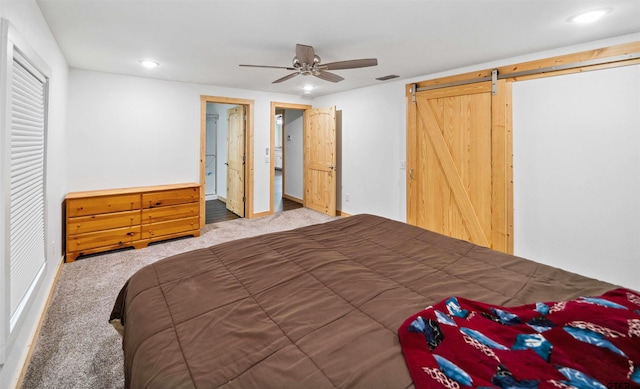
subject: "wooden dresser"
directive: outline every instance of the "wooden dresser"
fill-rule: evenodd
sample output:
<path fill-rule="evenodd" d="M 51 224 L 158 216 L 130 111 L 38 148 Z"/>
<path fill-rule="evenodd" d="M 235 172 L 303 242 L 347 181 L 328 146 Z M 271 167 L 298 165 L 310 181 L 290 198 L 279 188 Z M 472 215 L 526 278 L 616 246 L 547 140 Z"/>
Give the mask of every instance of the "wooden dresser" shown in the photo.
<path fill-rule="evenodd" d="M 66 197 L 66 262 L 74 262 L 78 256 L 95 253 L 126 247 L 143 248 L 152 242 L 190 235 L 200 236 L 200 185 L 193 183 L 181 184 L 69 193 Z"/>

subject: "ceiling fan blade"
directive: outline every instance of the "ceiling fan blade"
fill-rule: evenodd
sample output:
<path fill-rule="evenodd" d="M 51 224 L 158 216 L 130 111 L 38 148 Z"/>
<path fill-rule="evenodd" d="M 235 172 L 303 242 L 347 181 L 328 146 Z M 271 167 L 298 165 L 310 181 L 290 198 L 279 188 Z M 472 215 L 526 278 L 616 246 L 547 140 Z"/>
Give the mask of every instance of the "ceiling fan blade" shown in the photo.
<path fill-rule="evenodd" d="M 323 64 L 321 65 L 323 69 L 332 70 L 336 70 L 358 68 L 374 66 L 377 66 L 377 58 L 371 58 L 369 59 L 364 59 L 348 60 L 329 63 Z"/>
<path fill-rule="evenodd" d="M 321 71 L 317 74 L 313 74 L 317 77 L 324 80 L 332 82 L 339 82 L 343 80 L 344 80 L 344 78 L 336 74 L 324 71 Z"/>
<path fill-rule="evenodd" d="M 300 63 L 305 64 L 314 64 L 315 53 L 313 47 L 308 45 L 296 44 L 296 56 Z"/>
<path fill-rule="evenodd" d="M 296 70 L 295 68 L 291 67 L 274 66 L 264 65 L 253 65 L 241 64 L 238 66 L 242 67 L 246 67 L 265 68 L 283 69 L 290 70 Z"/>
<path fill-rule="evenodd" d="M 272 82 L 273 84 L 282 82 L 290 79 L 298 75 L 299 73 L 296 72 L 283 77 Z"/>

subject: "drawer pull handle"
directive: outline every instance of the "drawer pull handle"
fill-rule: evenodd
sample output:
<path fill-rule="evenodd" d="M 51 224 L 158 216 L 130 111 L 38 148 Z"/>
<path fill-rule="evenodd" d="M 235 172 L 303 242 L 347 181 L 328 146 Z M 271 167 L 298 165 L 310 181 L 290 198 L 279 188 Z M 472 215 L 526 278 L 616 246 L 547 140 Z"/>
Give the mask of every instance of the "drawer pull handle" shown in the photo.
<path fill-rule="evenodd" d="M 129 232 L 125 235 L 132 236 L 134 235 L 134 232 Z"/>

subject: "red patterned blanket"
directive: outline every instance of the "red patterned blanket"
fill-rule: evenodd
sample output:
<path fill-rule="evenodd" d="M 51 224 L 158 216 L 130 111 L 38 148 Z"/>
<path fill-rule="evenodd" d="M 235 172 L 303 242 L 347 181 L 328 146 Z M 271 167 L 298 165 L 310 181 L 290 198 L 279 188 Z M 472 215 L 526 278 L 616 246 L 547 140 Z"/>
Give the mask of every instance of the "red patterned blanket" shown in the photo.
<path fill-rule="evenodd" d="M 515 307 L 501 307 L 455 297 L 451 297 L 409 317 L 400 327 L 398 331 L 403 354 L 416 388 L 454 388 L 475 387 L 498 388 L 550 388 L 607 389 L 640 388 L 640 294 L 626 289 L 617 289 L 596 297 L 581 297 L 574 300 L 558 302 L 542 302 Z"/>

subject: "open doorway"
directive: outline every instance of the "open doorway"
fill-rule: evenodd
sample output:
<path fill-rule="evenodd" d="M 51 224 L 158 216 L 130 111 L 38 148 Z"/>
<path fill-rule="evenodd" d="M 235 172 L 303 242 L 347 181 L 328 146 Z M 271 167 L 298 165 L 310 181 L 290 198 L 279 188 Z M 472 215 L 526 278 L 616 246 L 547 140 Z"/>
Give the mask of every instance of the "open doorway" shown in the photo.
<path fill-rule="evenodd" d="M 274 133 L 274 203 L 273 205 L 275 214 L 283 211 L 283 200 L 282 196 L 284 189 L 284 148 L 283 142 L 284 132 L 284 118 L 285 114 L 283 109 L 276 109 Z"/>
<path fill-rule="evenodd" d="M 303 148 L 304 111 L 311 107 L 307 105 L 272 102 L 271 139 L 271 213 L 277 213 L 303 207 L 304 189 L 303 185 L 304 171 Z"/>
<path fill-rule="evenodd" d="M 205 150 L 205 223 L 209 224 L 244 217 L 244 204 L 242 200 L 244 196 L 244 180 L 242 176 L 242 163 L 244 155 L 244 124 L 242 123 L 244 115 L 244 106 L 236 104 L 206 103 L 207 119 Z"/>
<path fill-rule="evenodd" d="M 219 114 L 216 112 L 214 103 L 207 103 L 206 110 L 206 130 L 205 153 L 205 201 L 216 200 L 218 197 L 218 193 L 217 189 L 218 185 L 218 158 L 220 154 L 219 148 L 220 142 L 218 138 L 218 128 Z"/>
<path fill-rule="evenodd" d="M 253 100 L 207 96 L 201 96 L 201 145 L 200 152 L 201 218 L 200 225 L 242 217 L 253 218 L 253 169 L 247 168 L 253 165 Z"/>

